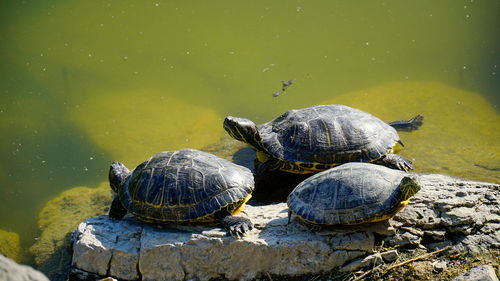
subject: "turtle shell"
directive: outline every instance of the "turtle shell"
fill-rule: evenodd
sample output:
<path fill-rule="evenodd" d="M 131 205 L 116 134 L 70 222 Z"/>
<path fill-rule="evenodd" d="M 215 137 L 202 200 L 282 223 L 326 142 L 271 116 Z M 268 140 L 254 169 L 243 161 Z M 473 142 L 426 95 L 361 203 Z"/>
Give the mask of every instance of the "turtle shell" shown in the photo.
<path fill-rule="evenodd" d="M 369 162 L 380 158 L 388 153 L 399 139 L 398 135 L 395 129 L 376 117 L 363 111 L 342 105 L 318 105 L 311 107 L 289 111 L 275 119 L 258 127 L 260 133 L 263 139 L 262 144 L 272 156 L 281 160 L 299 163 L 339 164 L 349 162 Z"/>
<path fill-rule="evenodd" d="M 181 150 L 160 152 L 136 167 L 133 171 L 125 180 L 119 192 L 120 199 L 125 208 L 139 218 L 147 221 L 162 222 L 172 221 L 176 222 L 200 220 L 205 219 L 219 210 L 232 204 L 236 208 L 249 198 L 254 186 L 253 175 L 249 169 L 235 164 L 211 154 L 193 149 L 183 149 Z"/>
<path fill-rule="evenodd" d="M 374 221 L 381 214 L 400 204 L 402 200 L 400 189 L 400 182 L 407 174 L 401 171 L 388 168 L 384 166 L 354 162 L 341 165 L 314 175 L 300 183 L 290 194 L 287 201 L 289 208 L 302 219 L 316 224 L 353 224 Z"/>

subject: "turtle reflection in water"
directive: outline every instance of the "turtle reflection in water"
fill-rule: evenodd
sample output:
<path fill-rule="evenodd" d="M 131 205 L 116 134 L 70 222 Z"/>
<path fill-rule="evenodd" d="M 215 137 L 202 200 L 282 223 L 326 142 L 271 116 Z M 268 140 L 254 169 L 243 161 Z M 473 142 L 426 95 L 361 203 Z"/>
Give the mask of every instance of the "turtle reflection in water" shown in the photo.
<path fill-rule="evenodd" d="M 331 225 L 343 224 L 350 225 L 388 220 L 408 204 L 410 198 L 420 190 L 420 186 L 416 179 L 404 172 L 377 165 L 362 163 L 347 163 L 312 176 L 300 183 L 290 194 L 287 201 L 290 210 L 289 219 L 292 212 L 303 220 L 314 224 Z"/>
<path fill-rule="evenodd" d="M 115 161 L 110 168 L 109 179 L 111 188 L 117 193 L 109 212 L 109 216 L 114 219 L 121 219 L 128 211 L 141 220 L 156 223 L 179 222 L 204 222 L 215 221 L 225 228 L 232 234 L 239 235 L 251 230 L 253 226 L 250 220 L 246 218 L 231 216 L 242 210 L 246 202 L 250 199 L 254 184 L 253 176 L 250 170 L 208 153 L 192 149 L 181 149 L 181 150 L 161 152 L 153 156 L 138 166 L 131 172 L 121 163 Z"/>
<path fill-rule="evenodd" d="M 290 110 L 270 122 L 257 126 L 252 121 L 247 119 L 229 116 L 224 120 L 224 128 L 234 139 L 248 143 L 257 151 L 256 168 L 256 174 L 266 171 L 278 170 L 300 174 L 316 173 L 347 162 L 376 162 L 391 167 L 406 171 L 412 168 L 412 161 L 393 153 L 393 149 L 397 143 L 402 144 L 396 130 L 403 130 L 410 131 L 418 128 L 422 123 L 423 116 L 418 115 L 407 121 L 402 120 L 386 123 L 369 113 L 343 105 L 318 105 L 297 110 Z"/>

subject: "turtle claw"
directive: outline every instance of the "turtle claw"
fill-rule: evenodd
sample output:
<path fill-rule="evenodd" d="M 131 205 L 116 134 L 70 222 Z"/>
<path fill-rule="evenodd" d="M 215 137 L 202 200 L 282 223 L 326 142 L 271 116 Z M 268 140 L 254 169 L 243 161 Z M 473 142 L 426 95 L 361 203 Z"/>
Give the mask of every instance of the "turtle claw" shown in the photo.
<path fill-rule="evenodd" d="M 382 160 L 382 162 L 386 165 L 390 167 L 396 168 L 403 171 L 407 172 L 413 168 L 412 166 L 412 162 L 409 160 L 399 155 L 393 154 L 387 154 Z"/>
<path fill-rule="evenodd" d="M 403 171 L 408 172 L 408 170 L 412 169 L 412 165 L 410 161 L 410 163 L 404 162 L 398 162 L 397 164 L 397 168 L 400 170 L 405 170 Z"/>
<path fill-rule="evenodd" d="M 253 229 L 253 225 L 251 221 L 249 219 L 241 217 L 226 216 L 226 217 L 222 219 L 221 223 L 228 231 L 231 236 L 235 236 L 238 238 Z"/>

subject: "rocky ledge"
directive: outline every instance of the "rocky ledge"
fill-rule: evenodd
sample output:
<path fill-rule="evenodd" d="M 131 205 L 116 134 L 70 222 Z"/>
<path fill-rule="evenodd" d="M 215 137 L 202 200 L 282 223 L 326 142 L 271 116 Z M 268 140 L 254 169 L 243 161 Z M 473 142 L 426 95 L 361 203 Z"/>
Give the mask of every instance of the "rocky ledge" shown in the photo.
<path fill-rule="evenodd" d="M 160 227 L 139 222 L 131 216 L 119 221 L 114 221 L 105 216 L 90 218 L 81 223 L 73 234 L 73 254 L 72 261 L 73 271 L 75 275 L 96 274 L 103 277 L 110 276 L 123 280 L 206 280 L 219 277 L 244 280 L 270 275 L 287 275 L 292 276 L 322 272 L 336 269 L 346 272 L 398 259 L 398 251 L 405 248 L 420 248 L 432 251 L 451 245 L 450 251 L 478 253 L 500 248 L 500 185 L 459 179 L 446 176 L 434 175 L 418 175 L 423 188 L 412 198 L 410 204 L 389 221 L 353 227 L 320 227 L 306 224 L 293 217 L 288 224 L 288 210 L 285 203 L 260 206 L 247 206 L 241 215 L 249 217 L 257 227 L 241 239 L 229 236 L 226 232 L 213 225 L 168 225 Z"/>

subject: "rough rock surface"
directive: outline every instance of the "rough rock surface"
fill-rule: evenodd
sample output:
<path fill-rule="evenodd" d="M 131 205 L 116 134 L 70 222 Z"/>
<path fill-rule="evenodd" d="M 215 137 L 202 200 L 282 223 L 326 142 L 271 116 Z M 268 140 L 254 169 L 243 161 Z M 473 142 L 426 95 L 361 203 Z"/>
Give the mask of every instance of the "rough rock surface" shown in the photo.
<path fill-rule="evenodd" d="M 16 262 L 0 254 L 0 280 L 19 281 L 49 281 L 49 279 L 42 273 L 34 269 L 29 266 L 17 264 Z"/>
<path fill-rule="evenodd" d="M 500 248 L 500 185 L 468 181 L 441 175 L 420 175 L 419 180 L 424 187 L 399 214 L 389 221 L 359 226 L 321 227 L 305 224 L 294 216 L 288 225 L 288 211 L 285 203 L 260 206 L 247 206 L 242 215 L 248 216 L 257 228 L 240 239 L 228 236 L 225 231 L 214 225 L 167 225 L 162 227 L 141 223 L 131 216 L 119 221 L 112 221 L 106 216 L 90 218 L 81 223 L 73 234 L 73 267 L 78 271 L 96 273 L 101 276 L 111 276 L 125 280 L 207 280 L 214 277 L 247 280 L 267 274 L 278 275 L 296 275 L 326 271 L 336 268 L 346 271 L 353 270 L 383 262 L 384 256 L 375 252 L 375 247 L 382 243 L 402 247 L 426 247 L 429 251 L 451 245 L 455 251 L 466 251 L 477 253 Z"/>
<path fill-rule="evenodd" d="M 497 276 L 496 275 L 494 268 L 490 265 L 483 265 L 481 266 L 475 267 L 471 269 L 462 275 L 459 276 L 453 279 L 453 281 L 497 281 L 499 280 Z"/>

